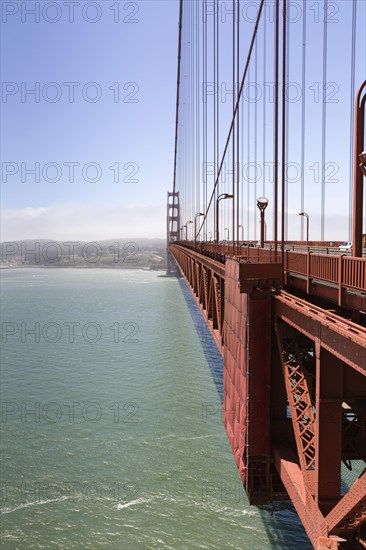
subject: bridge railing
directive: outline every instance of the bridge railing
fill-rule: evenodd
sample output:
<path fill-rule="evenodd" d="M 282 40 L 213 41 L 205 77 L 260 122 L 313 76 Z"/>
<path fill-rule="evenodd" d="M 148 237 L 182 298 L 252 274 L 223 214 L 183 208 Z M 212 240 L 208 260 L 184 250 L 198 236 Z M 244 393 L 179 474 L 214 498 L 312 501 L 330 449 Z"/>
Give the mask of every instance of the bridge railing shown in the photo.
<path fill-rule="evenodd" d="M 270 248 L 260 248 L 253 245 L 241 243 L 242 244 L 232 243 L 218 243 L 204 242 L 195 244 L 191 241 L 180 242 L 186 247 L 202 254 L 210 255 L 212 258 L 224 260 L 227 256 L 235 256 L 244 261 L 256 263 L 277 263 L 281 262 L 281 253 Z"/>
<path fill-rule="evenodd" d="M 309 289 L 310 282 L 314 279 L 335 285 L 341 290 L 346 288 L 366 292 L 366 257 L 358 258 L 347 255 L 317 253 L 315 252 L 295 251 L 287 249 L 284 255 L 284 269 L 285 275 L 299 275 L 305 278 Z M 270 248 L 262 248 L 246 244 L 201 242 L 196 244 L 192 241 L 179 243 L 187 248 L 210 257 L 215 260 L 224 263 L 227 256 L 235 256 L 243 262 L 258 263 L 281 263 L 281 251 L 276 252 Z"/>
<path fill-rule="evenodd" d="M 308 279 L 315 279 L 334 284 L 344 288 L 350 288 L 361 291 L 366 291 L 366 258 L 357 258 L 348 256 L 344 256 L 321 254 L 317 254 L 310 252 L 296 252 L 287 250 L 285 256 L 285 262 L 284 269 L 286 273 L 290 273 L 302 275 Z"/>
<path fill-rule="evenodd" d="M 342 274 L 342 285 L 355 289 L 360 289 L 366 291 L 366 258 L 343 257 Z"/>
<path fill-rule="evenodd" d="M 322 254 L 314 254 L 310 253 L 309 256 L 310 272 L 309 274 L 311 278 L 322 280 L 329 282 L 335 283 L 339 282 L 338 272 L 339 260 L 337 256 L 333 256 Z"/>
<path fill-rule="evenodd" d="M 285 257 L 285 271 L 294 273 L 302 275 L 307 275 L 308 271 L 308 253 L 299 252 L 287 251 Z"/>

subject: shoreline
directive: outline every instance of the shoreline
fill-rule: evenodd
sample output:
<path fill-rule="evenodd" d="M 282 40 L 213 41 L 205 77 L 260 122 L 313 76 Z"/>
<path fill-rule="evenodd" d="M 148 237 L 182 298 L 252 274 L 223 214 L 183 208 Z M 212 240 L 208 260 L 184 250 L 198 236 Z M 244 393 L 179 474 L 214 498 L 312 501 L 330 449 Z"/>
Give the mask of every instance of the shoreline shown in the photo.
<path fill-rule="evenodd" d="M 14 266 L 0 266 L 0 270 L 28 269 L 82 269 L 86 270 L 95 269 L 118 270 L 140 270 L 152 272 L 157 272 L 166 271 L 167 269 L 166 267 L 158 268 L 141 267 L 135 266 L 126 267 L 120 266 L 116 267 L 106 266 L 55 266 L 33 265 L 16 265 Z"/>

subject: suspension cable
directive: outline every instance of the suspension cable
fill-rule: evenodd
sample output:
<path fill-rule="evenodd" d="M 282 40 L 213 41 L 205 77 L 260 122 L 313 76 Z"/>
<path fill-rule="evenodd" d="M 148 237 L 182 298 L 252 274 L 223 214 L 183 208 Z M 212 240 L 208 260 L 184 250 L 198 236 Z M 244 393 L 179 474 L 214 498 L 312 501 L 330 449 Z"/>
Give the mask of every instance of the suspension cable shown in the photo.
<path fill-rule="evenodd" d="M 179 117 L 180 86 L 181 62 L 181 55 L 182 33 L 183 4 L 183 0 L 180 0 L 179 11 L 179 22 L 178 45 L 178 57 L 177 80 L 176 107 L 175 137 L 174 163 L 173 188 L 173 193 L 175 193 L 176 185 L 176 179 L 177 157 L 178 131 Z"/>

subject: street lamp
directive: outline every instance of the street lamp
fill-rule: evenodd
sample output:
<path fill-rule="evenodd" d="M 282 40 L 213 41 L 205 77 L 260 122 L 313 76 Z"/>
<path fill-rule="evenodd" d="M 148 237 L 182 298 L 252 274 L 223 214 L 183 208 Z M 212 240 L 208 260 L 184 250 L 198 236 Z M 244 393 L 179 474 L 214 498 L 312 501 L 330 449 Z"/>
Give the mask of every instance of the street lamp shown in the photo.
<path fill-rule="evenodd" d="M 196 214 L 194 220 L 194 235 L 195 243 L 196 245 L 197 237 L 197 231 L 196 227 L 197 217 L 204 216 L 204 213 L 200 212 Z"/>
<path fill-rule="evenodd" d="M 299 215 L 300 216 L 306 217 L 307 226 L 306 235 L 306 241 L 309 242 L 309 215 L 305 212 L 300 212 Z"/>
<path fill-rule="evenodd" d="M 265 197 L 259 197 L 257 200 L 257 207 L 259 208 L 260 212 L 260 247 L 264 249 L 265 229 L 265 209 L 267 208 L 269 200 Z"/>
<path fill-rule="evenodd" d="M 217 244 L 219 241 L 219 202 L 222 200 L 229 199 L 233 199 L 234 195 L 226 193 L 222 193 L 224 194 L 219 195 L 216 201 L 216 231 L 215 240 Z"/>
<path fill-rule="evenodd" d="M 212 232 L 209 232 L 209 240 L 211 243 L 212 239 Z"/>
<path fill-rule="evenodd" d="M 223 230 L 228 232 L 227 237 L 227 241 L 229 241 L 229 228 L 223 228 L 225 229 Z"/>
<path fill-rule="evenodd" d="M 244 229 L 242 225 L 240 224 L 239 223 L 238 228 L 241 228 L 242 232 L 241 230 L 242 236 L 242 241 L 244 241 Z"/>
<path fill-rule="evenodd" d="M 184 227 L 183 225 L 180 229 L 180 240 L 183 240 L 183 231 Z"/>
<path fill-rule="evenodd" d="M 185 227 L 186 231 L 186 241 L 188 241 L 187 232 L 187 226 L 188 224 L 192 224 L 194 222 L 191 220 L 187 222 L 184 227 Z"/>

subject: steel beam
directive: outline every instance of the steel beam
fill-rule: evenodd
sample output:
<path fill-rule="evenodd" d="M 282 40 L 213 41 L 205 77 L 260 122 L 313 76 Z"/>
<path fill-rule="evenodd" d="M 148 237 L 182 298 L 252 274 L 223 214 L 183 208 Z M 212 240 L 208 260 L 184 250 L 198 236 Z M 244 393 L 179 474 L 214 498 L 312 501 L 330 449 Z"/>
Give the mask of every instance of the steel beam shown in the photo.
<path fill-rule="evenodd" d="M 341 471 L 342 449 L 342 424 L 343 416 L 342 412 L 343 390 L 343 362 L 326 350 L 321 348 L 320 343 L 316 342 L 316 395 L 315 408 L 316 412 L 315 419 L 316 442 L 315 471 L 316 476 L 315 483 L 315 500 L 323 514 L 327 514 L 341 498 Z"/>
<path fill-rule="evenodd" d="M 292 296 L 286 292 L 273 296 L 275 313 L 277 317 L 283 320 L 311 339 L 320 341 L 321 346 L 362 374 L 366 376 L 366 329 L 349 321 L 327 311 L 308 303 L 304 300 Z"/>
<path fill-rule="evenodd" d="M 319 537 L 328 537 L 328 528 L 324 517 L 315 502 L 306 485 L 295 453 L 286 443 L 282 443 L 276 442 L 273 449 L 275 465 L 283 483 L 294 506 L 315 549 L 318 549 L 318 541 Z"/>
<path fill-rule="evenodd" d="M 361 169 L 360 164 L 360 155 L 363 153 L 365 145 L 365 123 L 366 81 L 364 81 L 357 94 L 355 104 L 355 126 L 354 149 L 354 184 L 353 207 L 353 233 L 352 256 L 362 257 L 362 239 L 363 217 L 363 182 L 364 174 Z"/>
<path fill-rule="evenodd" d="M 276 322 L 276 332 L 288 400 L 298 453 L 298 458 L 300 463 L 302 474 L 310 494 L 314 494 L 315 449 L 315 421 L 309 385 L 308 376 L 303 364 L 304 353 L 299 345 L 295 330 L 290 326 L 285 326 L 284 323 Z"/>
<path fill-rule="evenodd" d="M 349 490 L 338 503 L 329 513 L 325 518 L 328 526 L 329 531 L 334 533 L 339 532 L 352 532 L 358 529 L 359 526 L 366 521 L 366 471 L 364 471 L 362 475 L 358 478 Z"/>

